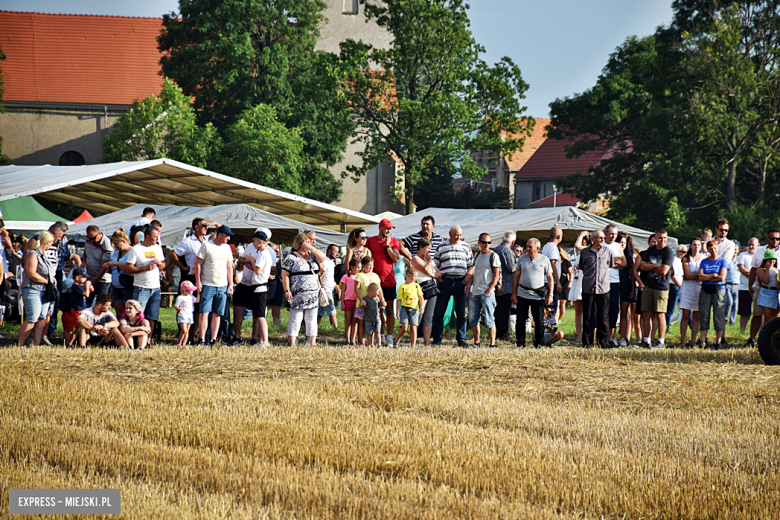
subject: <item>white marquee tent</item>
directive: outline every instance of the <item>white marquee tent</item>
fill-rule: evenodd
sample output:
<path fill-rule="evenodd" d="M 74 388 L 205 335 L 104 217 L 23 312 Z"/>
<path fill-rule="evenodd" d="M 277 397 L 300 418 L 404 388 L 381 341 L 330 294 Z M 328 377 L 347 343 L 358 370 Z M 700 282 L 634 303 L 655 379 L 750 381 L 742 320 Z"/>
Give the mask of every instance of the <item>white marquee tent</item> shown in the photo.
<path fill-rule="evenodd" d="M 493 247 L 498 245 L 504 232 L 513 231 L 517 233 L 518 241 L 524 243 L 528 238 L 535 237 L 544 245 L 548 240 L 550 227 L 557 226 L 563 230 L 563 248 L 572 246 L 578 234 L 583 230 L 590 231 L 603 228 L 609 224 L 617 225 L 619 231 L 625 232 L 634 239 L 634 246 L 642 250 L 647 249 L 647 239 L 653 232 L 624 225 L 573 207 L 560 207 L 518 210 L 429 208 L 410 215 L 395 219 L 391 222 L 395 226 L 390 235 L 400 239 L 420 230 L 420 221 L 424 216 L 431 215 L 435 220 L 435 231 L 446 239 L 450 227 L 457 224 L 463 229 L 463 240 L 472 245 L 476 245 L 479 235 L 484 232 L 490 233 Z M 378 226 L 374 225 L 366 229 L 368 235 L 372 236 L 378 234 Z M 668 243 L 669 247 L 676 248 L 677 239 L 670 237 Z"/>
<path fill-rule="evenodd" d="M 356 227 L 378 223 L 380 218 L 287 193 L 168 159 L 157 159 L 145 161 L 124 162 L 78 166 L 0 166 L 0 201 L 31 195 L 38 195 L 103 214 L 127 208 L 138 204 L 192 206 L 204 207 L 231 204 L 247 204 L 265 211 L 311 225 L 346 232 Z"/>
<path fill-rule="evenodd" d="M 237 236 L 231 239 L 231 243 L 247 243 L 251 241 L 248 237 L 259 227 L 268 227 L 272 232 L 272 242 L 290 244 L 294 235 L 307 229 L 315 230 L 317 237 L 317 247 L 323 248 L 331 243 L 341 246 L 346 244 L 347 234 L 318 227 L 282 217 L 244 204 L 236 204 L 207 207 L 159 206 L 152 205 L 156 211 L 156 217 L 162 224 L 161 242 L 164 246 L 173 247 L 179 243 L 190 228 L 194 218 L 203 218 L 209 221 L 215 221 L 222 225 L 228 225 Z M 108 236 L 121 226 L 129 233 L 129 224 L 140 218 L 145 204 L 139 204 L 129 208 L 69 226 L 69 235 L 85 237 L 87 226 L 96 225 Z"/>

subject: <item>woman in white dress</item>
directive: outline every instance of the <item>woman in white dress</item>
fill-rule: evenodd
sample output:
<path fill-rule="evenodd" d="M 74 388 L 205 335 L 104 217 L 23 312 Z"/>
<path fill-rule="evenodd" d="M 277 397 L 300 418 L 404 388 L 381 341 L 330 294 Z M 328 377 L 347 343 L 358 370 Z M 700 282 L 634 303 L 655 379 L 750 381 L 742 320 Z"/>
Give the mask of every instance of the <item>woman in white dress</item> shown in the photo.
<path fill-rule="evenodd" d="M 683 280 L 679 296 L 679 307 L 682 312 L 680 323 L 681 340 L 680 347 L 684 348 L 688 347 L 693 348 L 695 339 L 698 332 L 700 315 L 698 306 L 700 287 L 701 283 L 698 278 L 699 265 L 704 256 L 701 254 L 702 244 L 700 238 L 694 238 L 691 242 L 687 254 L 682 258 L 683 272 Z M 686 337 L 689 319 L 692 314 L 691 335 L 691 340 L 690 344 L 686 344 Z"/>

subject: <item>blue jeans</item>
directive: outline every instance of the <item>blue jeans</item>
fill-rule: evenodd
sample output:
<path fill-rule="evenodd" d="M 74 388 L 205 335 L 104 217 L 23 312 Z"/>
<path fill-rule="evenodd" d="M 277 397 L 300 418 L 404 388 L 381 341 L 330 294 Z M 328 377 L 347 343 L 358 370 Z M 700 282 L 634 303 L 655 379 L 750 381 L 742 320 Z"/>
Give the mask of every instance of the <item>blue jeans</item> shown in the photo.
<path fill-rule="evenodd" d="M 150 289 L 146 288 L 134 287 L 133 292 L 133 299 L 138 301 L 142 308 L 146 319 L 157 321 L 159 317 L 159 312 L 161 301 L 161 292 L 160 288 Z"/>
<path fill-rule="evenodd" d="M 94 284 L 94 291 L 88 296 L 87 301 L 88 306 L 93 306 L 94 298 L 99 294 L 109 294 L 112 284 L 108 282 L 99 281 Z"/>
<path fill-rule="evenodd" d="M 45 319 L 51 306 L 51 302 L 43 302 L 45 291 L 35 289 L 31 287 L 26 287 L 21 289 L 22 299 L 24 306 L 24 320 L 32 323 Z"/>
<path fill-rule="evenodd" d="M 443 330 L 444 326 L 443 319 L 449 303 L 450 297 L 454 297 L 454 309 L 457 319 L 457 330 L 456 339 L 459 344 L 463 343 L 467 343 L 466 336 L 466 320 L 465 316 L 466 306 L 466 301 L 465 286 L 461 280 L 455 280 L 447 278 L 443 278 L 438 284 L 440 293 L 437 298 L 432 328 L 432 341 L 437 344 L 442 342 Z"/>
<path fill-rule="evenodd" d="M 738 303 L 738 294 L 739 284 L 726 284 L 726 288 L 727 304 L 725 317 L 726 321 L 732 324 L 736 322 Z"/>
<path fill-rule="evenodd" d="M 668 299 L 666 317 L 666 332 L 670 331 L 669 330 L 671 319 L 674 313 L 677 304 L 679 300 L 679 288 L 672 282 L 668 285 L 670 286 L 668 295 Z"/>
<path fill-rule="evenodd" d="M 495 327 L 495 318 L 494 318 L 496 303 L 495 294 L 494 292 L 489 296 L 485 296 L 484 293 L 475 295 L 474 293 L 470 295 L 468 303 L 469 326 L 473 327 L 480 323 L 481 314 L 483 307 L 485 311 L 486 321 L 487 328 L 491 328 Z"/>

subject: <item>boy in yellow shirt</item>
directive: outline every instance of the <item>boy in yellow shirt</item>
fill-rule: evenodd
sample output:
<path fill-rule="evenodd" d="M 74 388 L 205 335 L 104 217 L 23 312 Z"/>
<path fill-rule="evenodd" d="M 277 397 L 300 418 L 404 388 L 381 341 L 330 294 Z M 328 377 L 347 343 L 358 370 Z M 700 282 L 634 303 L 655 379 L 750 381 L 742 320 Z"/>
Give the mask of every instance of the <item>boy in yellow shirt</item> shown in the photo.
<path fill-rule="evenodd" d="M 378 275 L 373 271 L 374 260 L 370 257 L 364 257 L 361 262 L 363 270 L 354 277 L 355 290 L 358 296 L 357 301 L 360 302 L 368 295 L 368 288 L 371 283 L 375 283 L 381 287 L 381 281 Z M 358 321 L 358 340 L 362 346 L 366 346 L 365 337 L 365 318 L 363 306 L 359 305 L 355 308 L 354 318 Z M 386 306 L 382 290 L 379 291 L 380 305 L 380 311 Z"/>
<path fill-rule="evenodd" d="M 394 342 L 394 347 L 397 348 L 400 340 L 406 332 L 408 327 L 410 331 L 410 341 L 412 349 L 416 347 L 417 331 L 420 321 L 423 303 L 423 295 L 421 287 L 416 281 L 418 272 L 415 268 L 410 267 L 406 269 L 405 279 L 406 283 L 401 285 L 398 290 L 396 317 L 400 319 L 401 328 Z"/>

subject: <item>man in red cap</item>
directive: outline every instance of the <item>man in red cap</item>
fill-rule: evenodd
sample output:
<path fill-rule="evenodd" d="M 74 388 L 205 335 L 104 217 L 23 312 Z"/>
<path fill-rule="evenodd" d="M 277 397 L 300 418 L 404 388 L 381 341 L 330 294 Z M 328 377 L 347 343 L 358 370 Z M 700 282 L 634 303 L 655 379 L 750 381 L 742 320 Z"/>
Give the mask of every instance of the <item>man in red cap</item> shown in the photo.
<path fill-rule="evenodd" d="M 381 343 L 393 345 L 393 335 L 395 322 L 394 305 L 397 295 L 395 276 L 393 268 L 395 264 L 401 257 L 399 240 L 389 237 L 390 229 L 394 228 L 389 219 L 382 219 L 379 224 L 379 232 L 378 236 L 368 238 L 366 245 L 370 250 L 374 261 L 374 271 L 380 278 L 384 299 L 387 304 L 386 318 L 384 314 L 380 328 L 380 337 L 385 324 L 387 325 L 385 341 Z"/>

